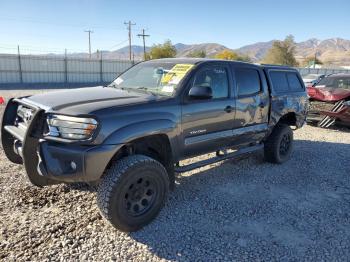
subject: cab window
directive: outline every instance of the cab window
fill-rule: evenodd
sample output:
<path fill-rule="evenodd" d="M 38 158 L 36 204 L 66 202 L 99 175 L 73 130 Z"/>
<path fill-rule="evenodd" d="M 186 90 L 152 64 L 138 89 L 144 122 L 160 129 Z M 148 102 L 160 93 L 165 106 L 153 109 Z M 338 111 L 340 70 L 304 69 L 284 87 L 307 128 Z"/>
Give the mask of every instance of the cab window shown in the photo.
<path fill-rule="evenodd" d="M 229 93 L 228 75 L 227 74 L 226 68 L 218 66 L 214 66 L 216 67 L 212 67 L 203 69 L 196 73 L 193 84 L 193 86 L 198 86 L 209 87 L 212 89 L 213 99 L 226 98 L 228 97 Z"/>
<path fill-rule="evenodd" d="M 238 97 L 245 96 L 255 95 L 261 91 L 260 77 L 258 71 L 254 69 L 237 69 L 235 70 L 235 74 L 237 85 L 238 93 Z"/>

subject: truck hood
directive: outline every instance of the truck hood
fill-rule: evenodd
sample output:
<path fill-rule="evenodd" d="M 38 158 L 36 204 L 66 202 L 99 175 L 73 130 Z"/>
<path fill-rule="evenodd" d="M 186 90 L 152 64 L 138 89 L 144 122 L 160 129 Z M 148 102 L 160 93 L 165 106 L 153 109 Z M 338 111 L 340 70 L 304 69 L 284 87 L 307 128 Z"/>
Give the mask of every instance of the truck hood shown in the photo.
<path fill-rule="evenodd" d="M 346 97 L 350 97 L 350 90 L 338 88 L 334 89 L 335 88 L 328 88 L 324 86 L 318 86 L 314 87 L 309 87 L 307 90 L 309 96 L 313 99 L 321 101 L 329 101 L 329 102 L 342 100 L 348 98 Z"/>
<path fill-rule="evenodd" d="M 164 97 L 158 97 L 148 93 L 138 92 L 107 87 L 98 86 L 98 87 L 72 89 L 68 90 L 56 91 L 31 96 L 22 99 L 30 103 L 38 106 L 44 109 L 48 112 L 56 112 L 75 115 L 80 114 L 89 114 L 105 108 L 117 107 L 122 106 L 148 102 L 158 100 Z"/>

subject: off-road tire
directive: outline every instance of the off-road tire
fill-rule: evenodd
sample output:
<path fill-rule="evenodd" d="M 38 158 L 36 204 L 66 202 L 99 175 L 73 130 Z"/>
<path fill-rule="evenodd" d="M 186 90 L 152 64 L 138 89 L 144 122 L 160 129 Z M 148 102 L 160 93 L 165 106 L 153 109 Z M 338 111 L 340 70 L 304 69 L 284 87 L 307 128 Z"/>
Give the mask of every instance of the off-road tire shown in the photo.
<path fill-rule="evenodd" d="M 97 192 L 97 200 L 98 206 L 103 217 L 110 222 L 113 226 L 119 230 L 127 232 L 136 231 L 149 223 L 156 217 L 163 206 L 167 198 L 169 190 L 169 178 L 165 168 L 157 161 L 147 156 L 141 155 L 131 155 L 117 161 L 109 168 L 99 184 Z"/>
<path fill-rule="evenodd" d="M 290 159 L 291 154 L 293 146 L 293 132 L 289 125 L 283 124 L 277 124 L 272 132 L 266 141 L 264 147 L 264 152 L 265 160 L 268 162 L 280 164 Z M 288 148 L 284 148 L 283 144 L 284 145 L 289 136 L 289 144 Z M 282 149 L 283 146 L 283 151 Z"/>

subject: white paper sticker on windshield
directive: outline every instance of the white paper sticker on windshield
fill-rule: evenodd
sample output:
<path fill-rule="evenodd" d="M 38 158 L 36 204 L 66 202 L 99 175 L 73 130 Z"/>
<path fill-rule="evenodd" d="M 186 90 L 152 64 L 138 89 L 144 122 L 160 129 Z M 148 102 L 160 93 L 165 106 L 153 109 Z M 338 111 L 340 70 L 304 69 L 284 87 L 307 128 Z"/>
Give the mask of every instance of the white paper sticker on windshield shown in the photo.
<path fill-rule="evenodd" d="M 174 86 L 168 85 L 162 87 L 162 92 L 167 92 L 172 93 L 174 90 Z"/>
<path fill-rule="evenodd" d="M 124 80 L 122 78 L 118 77 L 114 82 L 118 85 L 122 83 Z"/>
<path fill-rule="evenodd" d="M 180 77 L 176 77 L 176 76 L 172 78 L 169 82 L 169 84 L 177 85 L 181 80 L 181 78 Z"/>

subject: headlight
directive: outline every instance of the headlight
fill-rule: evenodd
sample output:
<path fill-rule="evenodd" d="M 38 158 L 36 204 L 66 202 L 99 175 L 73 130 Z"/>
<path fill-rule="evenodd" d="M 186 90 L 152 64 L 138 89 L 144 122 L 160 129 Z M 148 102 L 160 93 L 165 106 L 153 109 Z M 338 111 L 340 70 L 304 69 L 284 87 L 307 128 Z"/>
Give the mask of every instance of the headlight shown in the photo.
<path fill-rule="evenodd" d="M 92 136 L 94 132 L 97 127 L 97 121 L 92 118 L 87 118 L 75 117 L 60 115 L 49 115 L 47 118 L 48 129 L 48 133 L 46 135 L 58 137 L 75 140 L 84 140 L 88 139 Z"/>

